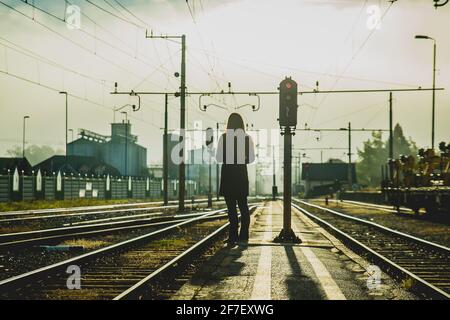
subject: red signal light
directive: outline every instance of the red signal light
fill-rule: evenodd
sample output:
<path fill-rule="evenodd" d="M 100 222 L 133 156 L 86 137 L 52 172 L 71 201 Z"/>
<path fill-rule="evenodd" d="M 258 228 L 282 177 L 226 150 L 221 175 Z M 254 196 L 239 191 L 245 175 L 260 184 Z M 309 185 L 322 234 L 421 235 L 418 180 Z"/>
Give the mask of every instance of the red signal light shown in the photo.
<path fill-rule="evenodd" d="M 294 85 L 290 82 L 286 82 L 286 87 L 287 89 L 291 89 L 293 86 Z"/>

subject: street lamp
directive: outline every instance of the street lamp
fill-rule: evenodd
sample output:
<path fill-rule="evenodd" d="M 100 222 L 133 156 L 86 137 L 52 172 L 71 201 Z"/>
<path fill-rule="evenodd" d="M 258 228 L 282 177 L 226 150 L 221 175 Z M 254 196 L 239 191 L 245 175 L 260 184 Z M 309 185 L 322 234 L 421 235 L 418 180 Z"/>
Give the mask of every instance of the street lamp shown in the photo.
<path fill-rule="evenodd" d="M 436 41 L 435 39 L 425 35 L 417 35 L 416 34 L 415 39 L 421 39 L 432 40 L 434 44 L 433 47 L 433 80 L 432 101 L 432 149 L 434 149 L 435 131 L 435 85 L 436 65 Z"/>
<path fill-rule="evenodd" d="M 25 141 L 26 119 L 28 119 L 31 117 L 29 116 L 28 115 L 23 117 L 23 140 L 22 157 L 24 160 L 25 156 Z"/>
<path fill-rule="evenodd" d="M 125 124 L 126 122 L 125 131 L 126 129 L 125 138 L 125 176 L 127 176 L 127 171 L 128 153 L 128 113 L 124 111 L 120 112 L 125 115 Z"/>

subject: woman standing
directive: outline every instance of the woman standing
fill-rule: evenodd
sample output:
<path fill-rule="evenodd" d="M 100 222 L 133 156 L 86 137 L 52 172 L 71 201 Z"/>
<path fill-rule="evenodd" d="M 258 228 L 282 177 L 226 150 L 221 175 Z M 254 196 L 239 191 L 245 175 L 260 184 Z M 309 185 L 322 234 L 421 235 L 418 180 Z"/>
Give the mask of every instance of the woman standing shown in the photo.
<path fill-rule="evenodd" d="M 217 162 L 222 163 L 220 187 L 220 195 L 224 197 L 227 205 L 230 224 L 229 233 L 229 237 L 227 241 L 228 246 L 232 247 L 238 242 L 248 242 L 250 217 L 247 199 L 249 192 L 249 184 L 247 168 L 247 164 L 251 163 L 255 160 L 254 151 L 254 145 L 250 136 L 245 133 L 243 118 L 238 113 L 232 113 L 228 120 L 227 129 L 226 133 L 221 136 L 219 140 L 216 157 Z M 238 206 L 241 214 L 241 227 L 238 235 L 238 218 L 236 206 Z"/>

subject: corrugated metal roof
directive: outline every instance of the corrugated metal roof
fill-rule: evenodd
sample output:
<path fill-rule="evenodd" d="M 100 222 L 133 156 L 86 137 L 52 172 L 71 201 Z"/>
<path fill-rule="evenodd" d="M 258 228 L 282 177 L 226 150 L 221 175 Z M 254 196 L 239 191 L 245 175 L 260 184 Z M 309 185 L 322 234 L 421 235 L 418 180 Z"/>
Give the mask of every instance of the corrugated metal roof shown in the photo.
<path fill-rule="evenodd" d="M 302 180 L 319 181 L 348 181 L 348 163 L 302 163 Z M 352 181 L 356 183 L 356 177 L 355 164 L 352 164 Z"/>
<path fill-rule="evenodd" d="M 8 171 L 6 170 L 14 171 L 16 167 L 18 168 L 19 172 L 23 171 L 27 174 L 31 174 L 32 167 L 26 158 L 17 158 L 5 157 L 1 157 L 0 160 L 0 169 L 2 173 L 6 173 Z"/>

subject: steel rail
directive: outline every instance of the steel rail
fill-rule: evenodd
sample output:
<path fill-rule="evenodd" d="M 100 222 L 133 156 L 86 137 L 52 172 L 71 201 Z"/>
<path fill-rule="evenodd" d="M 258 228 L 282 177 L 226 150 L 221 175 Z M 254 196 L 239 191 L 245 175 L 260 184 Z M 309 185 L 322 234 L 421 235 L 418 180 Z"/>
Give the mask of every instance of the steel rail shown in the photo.
<path fill-rule="evenodd" d="M 388 212 L 397 213 L 398 211 L 392 206 L 377 204 L 364 202 L 360 201 L 350 200 L 342 200 L 343 203 L 350 205 L 357 206 L 361 206 L 370 208 L 379 209 Z M 399 207 L 400 211 L 405 213 L 409 213 L 413 212 L 413 210 L 403 207 Z M 333 199 L 329 199 L 329 201 L 336 202 L 340 201 L 339 200 Z"/>
<path fill-rule="evenodd" d="M 130 226 L 135 228 L 150 222 L 164 222 L 169 219 L 172 221 L 190 217 L 194 217 L 202 215 L 210 212 L 194 212 L 187 214 L 175 214 L 164 216 L 142 219 L 138 219 L 122 221 L 109 222 L 87 225 L 62 227 L 21 232 L 2 234 L 0 236 L 0 248 L 6 245 L 7 246 L 15 242 L 19 243 L 18 241 L 28 240 L 28 242 L 39 242 L 42 240 L 47 239 L 51 236 L 64 237 L 73 232 L 76 234 L 83 234 L 90 231 L 96 231 L 103 232 L 107 228 L 117 226 L 121 226 L 123 227 Z M 17 239 L 16 241 L 12 242 L 5 242 L 14 240 Z M 46 238 L 45 235 L 49 235 Z"/>
<path fill-rule="evenodd" d="M 162 204 L 164 201 L 156 201 L 154 202 L 149 202 L 118 204 L 90 206 L 74 207 L 59 208 L 43 209 L 34 209 L 15 211 L 10 211 L 0 212 L 0 216 L 19 215 L 41 214 L 57 212 L 72 212 L 85 211 L 95 209 L 114 209 L 124 207 L 137 206 L 141 205 Z M 176 203 L 173 201 L 169 201 L 169 203 Z"/>
<path fill-rule="evenodd" d="M 136 207 L 148 205 L 152 205 L 163 204 L 163 201 L 154 201 L 150 202 L 140 202 L 120 204 L 102 205 L 93 206 L 73 207 L 60 208 L 42 209 L 35 209 L 16 211 L 8 211 L 0 212 L 0 217 L 6 216 L 23 215 L 42 214 L 58 212 L 62 213 L 67 212 L 76 212 L 93 210 L 106 209 L 111 209 L 124 208 L 136 206 Z M 207 202 L 207 198 L 199 198 L 201 199 L 196 199 L 194 204 Z M 169 200 L 168 203 L 176 204 L 179 200 Z M 256 199 L 261 198 L 252 196 L 248 199 Z M 223 200 L 214 200 L 215 203 L 219 202 L 223 202 Z M 170 206 L 160 206 L 163 207 L 175 207 L 175 205 Z M 192 203 L 188 204 L 192 206 Z M 5 220 L 0 220 L 0 222 L 3 221 Z"/>
<path fill-rule="evenodd" d="M 90 231 L 85 231 L 48 236 L 26 239 L 16 240 L 9 242 L 0 243 L 0 249 L 11 249 L 18 246 L 22 246 L 34 244 L 34 245 L 49 241 L 62 240 L 70 238 L 92 235 L 98 235 L 128 230 L 149 228 L 162 225 L 172 224 L 178 222 L 188 220 L 186 219 L 182 219 L 178 220 L 174 220 L 157 222 L 145 224 L 140 224 L 128 226 L 102 229 Z"/>
<path fill-rule="evenodd" d="M 72 233 L 66 233 L 58 235 L 49 236 L 26 239 L 17 240 L 9 242 L 0 243 L 0 249 L 11 249 L 17 247 L 34 244 L 35 245 L 49 241 L 62 240 L 77 237 L 96 235 L 108 234 L 128 230 L 132 230 L 149 228 L 158 226 L 174 224 L 175 223 L 188 220 L 190 218 L 180 218 L 180 219 L 164 221 L 156 222 L 145 224 L 138 224 L 125 226 L 121 227 L 101 229 L 97 230 L 89 231 L 84 231 Z M 204 219 L 215 219 L 225 217 L 225 214 L 218 214 Z"/>
<path fill-rule="evenodd" d="M 79 213 L 70 213 L 64 214 L 66 212 L 73 212 L 68 210 L 58 211 L 54 211 L 60 214 L 55 214 L 44 216 L 33 216 L 29 217 L 32 213 L 22 214 L 25 215 L 29 215 L 26 217 L 18 217 L 14 218 L 0 219 L 0 223 L 5 222 L 23 221 L 32 220 L 46 219 L 53 218 L 62 218 L 76 216 L 84 216 L 98 214 L 103 214 L 125 212 L 136 211 L 140 211 L 177 208 L 177 205 L 169 205 L 165 206 L 150 206 L 146 207 L 126 208 L 117 207 L 115 208 L 110 208 L 110 210 L 92 211 L 78 210 L 72 210 Z M 190 207 L 200 204 L 205 204 L 207 200 L 202 200 L 195 203 L 185 204 Z M 16 214 L 4 213 L 0 213 L 0 217 L 5 216 L 18 215 Z M 215 203 L 219 203 L 224 201 L 215 201 Z M 145 205 L 144 203 L 140 206 Z M 153 202 L 149 204 L 154 204 Z M 78 211 L 83 211 L 79 212 Z"/>

